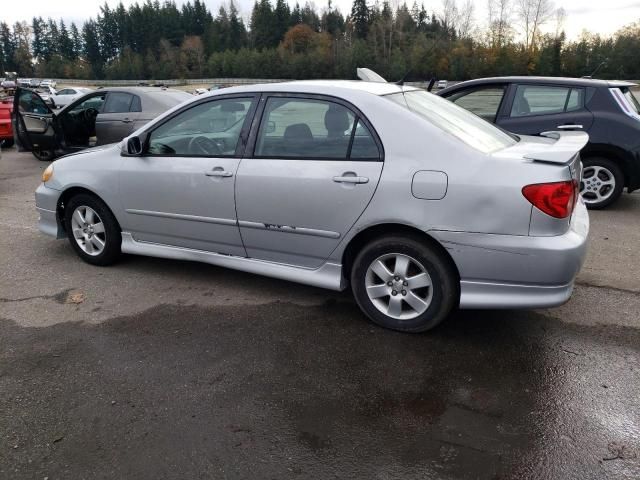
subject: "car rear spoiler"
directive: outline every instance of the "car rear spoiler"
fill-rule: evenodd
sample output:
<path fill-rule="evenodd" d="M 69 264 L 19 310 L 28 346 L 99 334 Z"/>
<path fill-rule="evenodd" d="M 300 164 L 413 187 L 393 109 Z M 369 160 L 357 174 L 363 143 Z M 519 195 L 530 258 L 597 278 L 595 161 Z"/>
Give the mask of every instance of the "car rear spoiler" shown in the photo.
<path fill-rule="evenodd" d="M 575 156 L 589 141 L 589 137 L 587 133 L 579 131 L 548 131 L 539 134 L 544 137 L 555 139 L 555 143 L 545 145 L 533 152 L 525 154 L 523 158 L 536 161 L 563 164 L 569 164 Z"/>

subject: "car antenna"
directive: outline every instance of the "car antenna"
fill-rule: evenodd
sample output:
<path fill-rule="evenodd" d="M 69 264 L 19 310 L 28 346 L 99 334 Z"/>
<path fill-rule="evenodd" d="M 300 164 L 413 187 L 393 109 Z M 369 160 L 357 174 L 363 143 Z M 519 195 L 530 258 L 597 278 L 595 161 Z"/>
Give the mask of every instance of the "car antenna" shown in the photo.
<path fill-rule="evenodd" d="M 412 73 L 412 69 L 409 69 L 405 74 L 399 81 L 395 82 L 396 85 L 403 86 L 405 82 L 406 82 L 409 76 Z"/>
<path fill-rule="evenodd" d="M 603 60 L 590 75 L 583 76 L 582 78 L 587 79 L 592 79 L 595 75 L 601 68 L 607 64 L 607 60 Z"/>

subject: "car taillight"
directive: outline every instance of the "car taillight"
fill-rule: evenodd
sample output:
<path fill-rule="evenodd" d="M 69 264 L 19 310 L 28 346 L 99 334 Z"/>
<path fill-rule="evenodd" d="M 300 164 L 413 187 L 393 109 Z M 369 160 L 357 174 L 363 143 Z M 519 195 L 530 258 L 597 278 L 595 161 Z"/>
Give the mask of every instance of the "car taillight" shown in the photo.
<path fill-rule="evenodd" d="M 9 119 L 10 117 L 10 112 L 8 109 L 4 109 L 0 108 L 0 119 Z"/>
<path fill-rule="evenodd" d="M 566 218 L 570 216 L 573 210 L 576 201 L 578 197 L 578 189 L 577 182 L 573 181 L 558 182 L 526 185 L 522 190 L 524 197 L 538 209 L 551 216 L 557 218 Z"/>

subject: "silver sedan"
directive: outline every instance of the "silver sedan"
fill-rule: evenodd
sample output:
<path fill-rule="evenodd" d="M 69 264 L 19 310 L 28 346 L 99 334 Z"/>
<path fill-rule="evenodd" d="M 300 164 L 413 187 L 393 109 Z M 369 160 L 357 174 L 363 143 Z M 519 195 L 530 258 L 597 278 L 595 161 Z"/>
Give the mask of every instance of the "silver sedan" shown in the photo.
<path fill-rule="evenodd" d="M 381 83 L 334 81 L 310 81 L 228 88 L 199 96 L 168 111 L 115 146 L 108 146 L 61 158 L 46 169 L 36 195 L 40 231 L 68 240 L 80 258 L 94 265 L 110 265 L 125 253 L 203 262 L 334 290 L 351 288 L 361 310 L 378 325 L 415 333 L 435 327 L 455 308 L 532 308 L 556 306 L 568 300 L 586 253 L 588 214 L 577 193 L 582 168 L 578 153 L 588 140 L 586 133 L 550 132 L 540 137 L 515 137 L 445 100 L 415 88 Z"/>

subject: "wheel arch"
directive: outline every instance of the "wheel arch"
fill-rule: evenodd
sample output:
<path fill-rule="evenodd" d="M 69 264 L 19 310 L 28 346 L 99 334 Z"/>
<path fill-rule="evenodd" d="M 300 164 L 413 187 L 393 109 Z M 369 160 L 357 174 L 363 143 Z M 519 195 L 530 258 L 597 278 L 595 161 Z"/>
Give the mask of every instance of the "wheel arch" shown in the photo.
<path fill-rule="evenodd" d="M 413 238 L 439 252 L 446 261 L 448 261 L 456 275 L 459 284 L 460 276 L 459 270 L 453 258 L 442 244 L 427 233 L 415 227 L 403 224 L 395 223 L 382 223 L 367 227 L 359 232 L 350 239 L 342 255 L 342 263 L 345 278 L 350 278 L 352 265 L 359 251 L 368 243 L 383 236 L 394 235 L 401 235 Z"/>
<path fill-rule="evenodd" d="M 64 190 L 59 197 L 56 206 L 56 212 L 63 230 L 66 232 L 66 228 L 64 219 L 65 217 L 65 206 L 71 198 L 80 194 L 86 194 L 94 197 L 101 201 L 111 213 L 116 221 L 118 227 L 121 231 L 122 229 L 119 222 L 113 211 L 100 195 L 85 187 L 79 186 L 73 186 Z"/>

